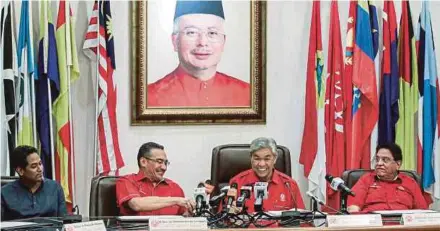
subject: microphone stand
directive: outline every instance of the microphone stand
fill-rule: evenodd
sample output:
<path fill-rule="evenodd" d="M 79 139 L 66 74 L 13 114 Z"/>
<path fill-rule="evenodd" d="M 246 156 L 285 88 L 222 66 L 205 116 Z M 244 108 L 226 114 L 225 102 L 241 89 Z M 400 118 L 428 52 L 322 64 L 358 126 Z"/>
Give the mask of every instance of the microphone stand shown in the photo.
<path fill-rule="evenodd" d="M 326 216 L 324 213 L 319 210 L 318 206 L 318 202 L 315 197 L 311 197 L 312 205 L 312 209 L 313 217 L 315 216 L 316 212 L 320 213 L 321 215 Z M 329 207 L 330 209 L 335 211 L 339 213 L 340 212 L 323 204 L 320 205 L 323 205 L 325 207 Z"/>
<path fill-rule="evenodd" d="M 260 211 L 255 214 L 255 215 L 251 217 L 251 222 L 255 227 L 260 228 L 264 228 L 274 224 L 278 222 L 277 221 L 273 222 L 263 225 L 258 224 L 257 221 L 260 219 L 267 218 L 267 220 L 271 220 L 275 218 L 274 217 L 267 213 L 263 211 Z"/>
<path fill-rule="evenodd" d="M 348 193 L 344 192 L 346 191 L 341 191 L 343 192 L 340 192 L 342 196 L 341 205 L 341 212 L 345 214 L 349 214 L 348 210 L 347 209 L 347 205 Z"/>

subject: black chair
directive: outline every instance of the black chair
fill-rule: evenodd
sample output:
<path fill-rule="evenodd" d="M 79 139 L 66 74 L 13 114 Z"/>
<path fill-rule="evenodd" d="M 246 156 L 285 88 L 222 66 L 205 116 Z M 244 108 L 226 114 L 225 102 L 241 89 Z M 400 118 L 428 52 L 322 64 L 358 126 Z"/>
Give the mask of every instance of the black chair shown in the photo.
<path fill-rule="evenodd" d="M 239 173 L 246 170 L 251 168 L 250 149 L 250 144 L 228 144 L 215 147 L 212 152 L 211 175 L 211 179 L 213 184 L 215 188 L 214 194 L 218 194 L 220 189 L 229 184 L 230 179 Z M 289 149 L 283 146 L 279 145 L 277 147 L 278 156 L 275 164 L 275 168 L 279 171 L 291 176 L 291 162 L 290 153 Z"/>
<path fill-rule="evenodd" d="M 347 170 L 343 172 L 342 177 L 347 187 L 352 188 L 363 175 L 375 171 L 372 169 L 354 169 L 352 170 Z M 420 186 L 422 189 L 422 181 L 421 176 L 416 173 L 415 171 L 407 170 L 399 170 L 399 172 L 403 173 L 411 177 L 416 180 L 416 181 Z M 347 202 L 347 195 L 345 195 L 341 193 L 341 198 L 340 196 L 341 201 L 340 205 Z"/>
<path fill-rule="evenodd" d="M 14 182 L 14 181 L 19 179 L 19 177 L 17 176 L 1 176 L 1 185 L 2 187 L 8 183 Z"/>
<path fill-rule="evenodd" d="M 89 217 L 110 216 L 119 216 L 119 209 L 117 205 L 116 196 L 116 182 L 119 177 L 115 176 L 97 176 L 92 179 L 91 183 L 91 187 L 89 207 Z"/>

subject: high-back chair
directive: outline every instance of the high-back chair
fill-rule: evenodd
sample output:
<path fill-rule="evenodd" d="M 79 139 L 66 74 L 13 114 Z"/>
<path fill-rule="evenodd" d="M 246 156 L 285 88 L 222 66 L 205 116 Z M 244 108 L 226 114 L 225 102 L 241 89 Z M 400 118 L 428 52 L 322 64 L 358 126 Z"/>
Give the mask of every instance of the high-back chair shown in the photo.
<path fill-rule="evenodd" d="M 119 177 L 115 176 L 97 176 L 92 179 L 91 186 L 90 198 L 89 207 L 89 217 L 110 216 L 115 216 L 119 215 L 119 209 L 117 205 L 116 194 L 116 182 Z"/>
<path fill-rule="evenodd" d="M 215 187 L 215 194 L 219 193 L 219 189 L 229 184 L 229 180 L 236 175 L 241 172 L 247 170 L 251 168 L 250 149 L 250 144 L 227 144 L 215 147 L 212 152 L 211 173 L 211 178 L 212 182 Z M 283 146 L 279 145 L 277 147 L 278 156 L 275 164 L 275 168 L 279 171 L 284 173 L 289 176 L 291 176 L 291 162 L 290 153 L 289 149 Z"/>

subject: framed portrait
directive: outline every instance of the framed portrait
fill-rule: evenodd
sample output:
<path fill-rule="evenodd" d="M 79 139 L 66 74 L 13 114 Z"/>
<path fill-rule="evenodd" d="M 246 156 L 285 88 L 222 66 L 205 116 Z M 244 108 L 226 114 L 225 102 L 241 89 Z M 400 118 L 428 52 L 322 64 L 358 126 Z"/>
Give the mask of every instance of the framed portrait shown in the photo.
<path fill-rule="evenodd" d="M 132 88 L 131 103 L 131 125 L 192 124 L 261 124 L 266 122 L 266 1 L 236 1 L 152 0 L 131 2 L 131 84 Z"/>

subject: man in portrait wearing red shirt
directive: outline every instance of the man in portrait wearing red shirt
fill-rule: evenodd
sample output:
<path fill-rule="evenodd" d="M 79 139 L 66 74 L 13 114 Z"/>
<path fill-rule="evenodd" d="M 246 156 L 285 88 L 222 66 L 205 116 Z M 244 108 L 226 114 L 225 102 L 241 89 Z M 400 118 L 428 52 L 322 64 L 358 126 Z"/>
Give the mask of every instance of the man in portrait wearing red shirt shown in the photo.
<path fill-rule="evenodd" d="M 351 190 L 357 195 L 348 199 L 348 212 L 367 212 L 379 210 L 397 210 L 420 209 L 428 209 L 427 204 L 422 194 L 421 187 L 413 178 L 403 173 L 399 173 L 399 169 L 402 163 L 402 153 L 401 149 L 396 143 L 378 145 L 376 149 L 375 166 L 375 172 L 363 175 Z"/>
<path fill-rule="evenodd" d="M 251 94 L 249 83 L 217 71 L 217 66 L 221 59 L 226 40 L 224 24 L 225 18 L 221 1 L 191 1 L 177 0 L 174 21 L 174 29 L 171 37 L 174 49 L 177 52 L 180 63 L 176 69 L 164 77 L 155 82 L 148 85 L 147 90 L 147 107 L 248 107 L 252 104 L 250 98 Z"/>
<path fill-rule="evenodd" d="M 271 138 L 266 138 L 263 137 L 253 140 L 250 146 L 251 164 L 252 168 L 242 172 L 233 177 L 230 181 L 230 185 L 236 183 L 238 187 L 237 186 L 238 195 L 240 195 L 240 188 L 243 186 L 253 186 L 257 182 L 268 182 L 268 198 L 263 201 L 263 211 L 274 211 L 289 210 L 293 208 L 297 208 L 304 209 L 305 207 L 297 183 L 289 176 L 275 169 L 274 167 L 277 157 L 277 143 Z M 249 212 L 254 212 L 255 195 L 252 192 L 250 199 L 246 201 L 245 205 Z"/>
<path fill-rule="evenodd" d="M 192 213 L 195 204 L 193 200 L 185 198 L 182 188 L 176 183 L 168 178 L 163 177 L 170 163 L 168 160 L 163 146 L 153 142 L 149 142 L 142 145 L 139 150 L 137 157 L 139 172 L 136 174 L 131 174 L 118 179 L 116 186 L 117 203 L 120 209 L 120 215 L 187 215 Z"/>

